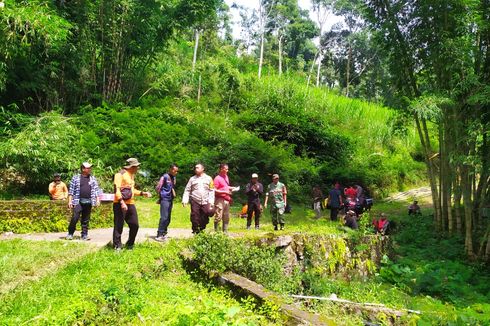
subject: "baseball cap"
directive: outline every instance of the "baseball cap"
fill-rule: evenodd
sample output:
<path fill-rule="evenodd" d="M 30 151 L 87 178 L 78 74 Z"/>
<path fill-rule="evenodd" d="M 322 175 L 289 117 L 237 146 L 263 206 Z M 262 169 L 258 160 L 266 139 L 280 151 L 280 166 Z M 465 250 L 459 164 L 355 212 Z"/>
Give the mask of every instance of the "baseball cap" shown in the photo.
<path fill-rule="evenodd" d="M 272 179 L 278 179 L 279 177 L 279 175 L 277 174 L 273 174 L 272 177 Z"/>
<path fill-rule="evenodd" d="M 92 166 L 93 165 L 88 162 L 83 162 L 82 165 L 83 168 L 91 168 Z"/>
<path fill-rule="evenodd" d="M 258 178 L 258 174 L 254 173 L 253 173 L 251 177 L 254 178 Z"/>

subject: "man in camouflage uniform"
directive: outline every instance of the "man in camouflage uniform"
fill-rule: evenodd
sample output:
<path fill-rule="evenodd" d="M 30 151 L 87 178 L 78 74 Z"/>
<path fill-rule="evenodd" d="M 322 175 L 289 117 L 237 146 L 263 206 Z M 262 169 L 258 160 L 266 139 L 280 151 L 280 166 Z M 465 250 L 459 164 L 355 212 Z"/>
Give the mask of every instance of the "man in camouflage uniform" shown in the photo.
<path fill-rule="evenodd" d="M 271 198 L 271 204 L 270 209 L 272 218 L 272 222 L 274 226 L 274 230 L 278 230 L 278 225 L 280 225 L 280 229 L 283 230 L 285 222 L 284 217 L 285 208 L 287 204 L 287 191 L 286 187 L 283 183 L 279 182 L 279 175 L 275 173 L 272 177 L 272 183 L 268 185 L 268 187 L 265 200 L 264 207 L 267 208 L 269 197 Z"/>

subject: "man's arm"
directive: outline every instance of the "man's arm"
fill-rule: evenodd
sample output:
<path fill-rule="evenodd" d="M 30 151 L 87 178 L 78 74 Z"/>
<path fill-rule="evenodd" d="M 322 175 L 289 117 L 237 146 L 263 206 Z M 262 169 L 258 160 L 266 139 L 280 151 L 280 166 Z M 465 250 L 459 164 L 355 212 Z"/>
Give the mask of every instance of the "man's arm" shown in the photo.
<path fill-rule="evenodd" d="M 163 185 L 164 180 L 164 176 L 162 176 L 159 181 L 155 189 L 157 193 L 158 194 L 159 194 Z"/>
<path fill-rule="evenodd" d="M 261 195 L 263 194 L 263 186 L 260 182 L 259 184 L 258 182 L 256 191 Z"/>
<path fill-rule="evenodd" d="M 192 177 L 191 177 L 188 182 L 185 188 L 184 193 L 182 198 L 182 202 L 183 206 L 187 205 L 189 203 L 189 199 L 192 185 Z"/>
<path fill-rule="evenodd" d="M 122 181 L 122 177 L 121 173 L 116 173 L 114 177 L 115 194 L 115 200 L 119 202 L 123 201 L 122 200 L 121 187 Z"/>
<path fill-rule="evenodd" d="M 249 182 L 246 186 L 245 192 L 247 195 L 255 190 L 253 190 L 253 185 L 250 183 Z"/>
<path fill-rule="evenodd" d="M 63 187 L 62 189 L 63 195 L 63 199 L 66 199 L 68 196 L 68 189 L 65 183 L 63 183 Z"/>
<path fill-rule="evenodd" d="M 283 199 L 286 206 L 287 204 L 287 189 L 285 185 L 283 188 Z"/>
<path fill-rule="evenodd" d="M 214 206 L 215 200 L 215 186 L 212 178 L 210 178 L 211 180 L 209 186 L 208 203 L 212 206 Z"/>
<path fill-rule="evenodd" d="M 96 206 L 99 206 L 100 204 L 100 197 L 102 193 L 102 191 L 99 186 L 96 178 L 94 176 L 94 184 L 96 196 Z"/>
<path fill-rule="evenodd" d="M 69 208 L 73 208 L 73 206 L 72 202 L 74 194 L 75 188 L 76 176 L 74 176 L 71 181 L 70 184 L 68 192 L 68 206 Z"/>
<path fill-rule="evenodd" d="M 231 196 L 231 191 L 230 189 L 227 191 L 223 189 L 222 189 L 224 185 L 220 180 L 218 176 L 214 179 L 213 185 L 214 183 L 214 191 L 215 193 L 224 194 L 230 194 Z"/>

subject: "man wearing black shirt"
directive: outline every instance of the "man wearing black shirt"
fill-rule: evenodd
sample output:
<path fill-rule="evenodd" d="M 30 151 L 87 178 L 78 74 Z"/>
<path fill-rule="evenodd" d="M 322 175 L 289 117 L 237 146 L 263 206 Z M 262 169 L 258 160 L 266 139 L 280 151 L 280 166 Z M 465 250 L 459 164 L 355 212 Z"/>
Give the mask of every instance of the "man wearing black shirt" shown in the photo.
<path fill-rule="evenodd" d="M 82 224 L 81 237 L 82 240 L 89 240 L 88 235 L 88 231 L 89 223 L 92 207 L 100 205 L 100 191 L 97 180 L 91 174 L 91 169 L 92 165 L 85 161 L 81 166 L 81 173 L 74 176 L 70 184 L 68 200 L 68 205 L 73 211 L 73 215 L 68 228 L 68 235 L 65 239 L 72 240 L 78 221 L 81 216 L 81 226 Z"/>
<path fill-rule="evenodd" d="M 259 225 L 260 220 L 261 208 L 260 197 L 263 193 L 263 186 L 258 180 L 258 175 L 254 173 L 252 176 L 250 183 L 247 184 L 246 189 L 246 193 L 248 198 L 247 202 L 248 206 L 247 217 L 247 229 L 250 229 L 253 215 L 255 216 L 255 229 L 259 230 L 260 224 Z"/>

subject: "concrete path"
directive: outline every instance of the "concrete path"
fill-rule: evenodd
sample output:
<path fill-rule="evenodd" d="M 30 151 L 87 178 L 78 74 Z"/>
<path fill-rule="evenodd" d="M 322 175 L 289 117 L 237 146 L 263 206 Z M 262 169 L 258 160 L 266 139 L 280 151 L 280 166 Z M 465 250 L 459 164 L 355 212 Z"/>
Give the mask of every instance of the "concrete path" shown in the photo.
<path fill-rule="evenodd" d="M 0 240 L 14 239 L 18 238 L 26 240 L 51 241 L 64 240 L 67 234 L 66 232 L 58 232 L 56 233 L 40 233 L 18 234 L 6 233 L 0 234 Z M 97 229 L 89 230 L 89 236 L 90 240 L 86 242 L 95 245 L 99 247 L 103 247 L 109 244 L 112 240 L 112 236 L 113 228 L 105 228 L 103 229 Z M 157 230 L 154 228 L 140 228 L 137 235 L 136 242 L 139 243 L 151 240 L 153 241 L 156 235 Z M 169 229 L 168 236 L 170 238 L 175 238 L 179 239 L 192 237 L 192 231 L 189 229 Z M 122 238 L 123 244 L 127 240 L 129 233 L 129 228 L 125 227 L 123 233 Z M 79 230 L 75 234 L 75 239 L 71 241 L 81 242 Z"/>

